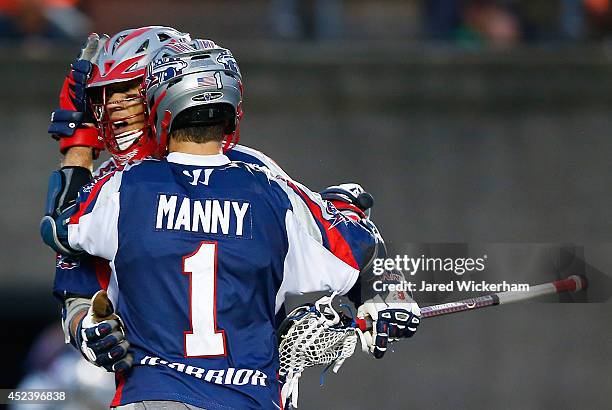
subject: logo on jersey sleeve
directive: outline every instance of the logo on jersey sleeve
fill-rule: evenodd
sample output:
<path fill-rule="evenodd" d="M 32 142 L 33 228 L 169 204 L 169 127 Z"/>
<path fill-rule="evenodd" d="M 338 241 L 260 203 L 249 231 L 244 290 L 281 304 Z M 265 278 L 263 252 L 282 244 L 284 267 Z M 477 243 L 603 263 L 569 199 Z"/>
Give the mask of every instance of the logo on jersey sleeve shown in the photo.
<path fill-rule="evenodd" d="M 225 235 L 250 239 L 252 231 L 252 222 L 251 205 L 248 201 L 217 199 L 204 199 L 200 200 L 171 194 L 158 194 L 157 209 L 155 225 L 155 230 L 182 231 L 196 233 Z M 196 185 L 199 178 L 193 174 Z"/>
<path fill-rule="evenodd" d="M 348 221 L 347 217 L 337 210 L 337 209 L 332 203 L 328 201 L 324 210 L 322 214 L 325 219 L 330 222 L 329 230 L 335 227 L 341 223 L 348 224 Z"/>
<path fill-rule="evenodd" d="M 58 254 L 56 260 L 56 267 L 63 270 L 69 270 L 77 268 L 80 266 L 80 261 L 77 259 L 72 259 L 72 258 L 61 255 Z"/>

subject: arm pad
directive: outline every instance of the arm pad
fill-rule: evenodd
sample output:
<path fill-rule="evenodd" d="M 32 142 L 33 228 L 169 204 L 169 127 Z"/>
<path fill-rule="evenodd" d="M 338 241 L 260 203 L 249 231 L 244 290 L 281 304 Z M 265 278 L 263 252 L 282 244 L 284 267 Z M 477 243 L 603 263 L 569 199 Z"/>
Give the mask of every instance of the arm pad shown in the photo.
<path fill-rule="evenodd" d="M 77 211 L 76 200 L 78 195 L 79 189 L 91 181 L 92 179 L 91 173 L 86 168 L 80 167 L 65 167 L 52 173 L 49 181 L 47 198 L 45 209 L 45 214 L 41 221 L 40 228 L 41 237 L 45 243 L 57 252 L 67 256 L 73 256 L 80 253 L 70 248 L 68 241 L 68 233 L 67 220 Z"/>

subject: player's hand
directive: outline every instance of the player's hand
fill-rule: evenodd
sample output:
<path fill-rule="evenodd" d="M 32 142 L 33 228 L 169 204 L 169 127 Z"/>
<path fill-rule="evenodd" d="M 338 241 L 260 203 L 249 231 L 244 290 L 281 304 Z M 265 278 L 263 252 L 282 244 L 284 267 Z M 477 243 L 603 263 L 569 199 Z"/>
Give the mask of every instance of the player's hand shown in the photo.
<path fill-rule="evenodd" d="M 133 363 L 133 356 L 128 351 L 130 344 L 126 339 L 124 326 L 120 317 L 115 313 L 113 306 L 103 289 L 95 294 L 88 312 L 81 320 L 77 327 L 76 335 L 76 341 L 82 353 L 88 361 L 111 372 L 124 372 L 130 369 Z"/>
<path fill-rule="evenodd" d="M 332 202 L 339 211 L 353 219 L 369 218 L 371 209 L 374 203 L 372 195 L 366 192 L 359 184 L 353 183 L 346 183 L 326 188 L 320 193 L 323 199 Z"/>
<path fill-rule="evenodd" d="M 51 116 L 51 122 L 48 131 L 54 138 L 60 140 L 60 148 L 63 153 L 71 146 L 87 146 L 99 151 L 104 149 L 103 142 L 98 138 L 97 131 L 92 127 L 94 120 L 88 102 L 86 92 L 87 82 L 93 70 L 93 63 L 107 40 L 107 36 L 100 37 L 97 33 L 91 33 L 80 52 L 78 57 L 71 65 L 70 71 L 63 84 L 59 97 L 60 105 L 58 109 L 54 110 Z"/>
<path fill-rule="evenodd" d="M 417 303 L 410 298 L 402 302 L 394 302 L 388 303 L 383 301 L 381 297 L 377 295 L 376 297 L 367 301 L 358 308 L 357 317 L 371 324 L 371 329 L 364 331 L 364 337 L 370 352 L 377 359 L 382 358 L 386 352 L 389 343 L 404 338 L 412 337 L 415 333 L 420 323 L 420 309 Z"/>

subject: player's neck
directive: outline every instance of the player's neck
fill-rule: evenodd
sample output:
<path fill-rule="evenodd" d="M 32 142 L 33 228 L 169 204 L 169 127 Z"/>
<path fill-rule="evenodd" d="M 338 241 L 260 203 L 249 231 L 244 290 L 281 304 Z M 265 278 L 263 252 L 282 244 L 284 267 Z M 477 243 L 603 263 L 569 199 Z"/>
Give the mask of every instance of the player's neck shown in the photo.
<path fill-rule="evenodd" d="M 171 138 L 169 145 L 169 152 L 176 152 L 199 155 L 214 155 L 222 153 L 222 147 L 221 143 L 214 141 L 204 143 L 184 142 L 178 142 L 172 139 Z"/>

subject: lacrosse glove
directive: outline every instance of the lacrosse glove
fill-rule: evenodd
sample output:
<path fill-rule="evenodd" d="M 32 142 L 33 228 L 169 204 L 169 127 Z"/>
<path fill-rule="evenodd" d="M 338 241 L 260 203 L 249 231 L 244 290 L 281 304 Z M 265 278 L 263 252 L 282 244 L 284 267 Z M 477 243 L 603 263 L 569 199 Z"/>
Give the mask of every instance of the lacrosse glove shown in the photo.
<path fill-rule="evenodd" d="M 86 90 L 87 83 L 94 68 L 93 62 L 108 39 L 104 34 L 101 38 L 97 33 L 91 33 L 83 46 L 77 58 L 71 65 L 70 70 L 62 86 L 59 97 L 59 108 L 53 111 L 48 131 L 54 139 L 59 140 L 61 153 L 65 153 L 72 146 L 84 146 L 93 148 L 94 158 L 104 147 L 104 143 L 98 136 L 97 129 L 86 125 L 95 122 L 87 99 Z"/>
<path fill-rule="evenodd" d="M 347 183 L 329 187 L 320 192 L 322 199 L 329 201 L 341 212 L 352 219 L 357 220 L 370 217 L 370 212 L 374 202 L 372 195 L 366 192 L 359 184 L 353 183 Z"/>
<path fill-rule="evenodd" d="M 111 372 L 121 373 L 129 370 L 133 363 L 132 354 L 128 353 L 129 343 L 125 338 L 125 327 L 120 317 L 115 313 L 113 306 L 103 289 L 93 296 L 92 303 L 85 316 L 80 319 L 77 325 L 76 332 L 72 335 L 74 343 L 88 361 Z"/>
<path fill-rule="evenodd" d="M 357 318 L 363 323 L 368 323 L 364 326 L 367 330 L 363 332 L 364 340 L 368 350 L 375 358 L 379 359 L 383 357 L 387 350 L 388 344 L 401 338 L 408 338 L 414 335 L 420 323 L 420 309 L 417 303 L 408 297 L 409 300 L 399 301 L 392 301 L 386 302 L 378 295 L 371 299 L 369 299 L 358 308 Z"/>

